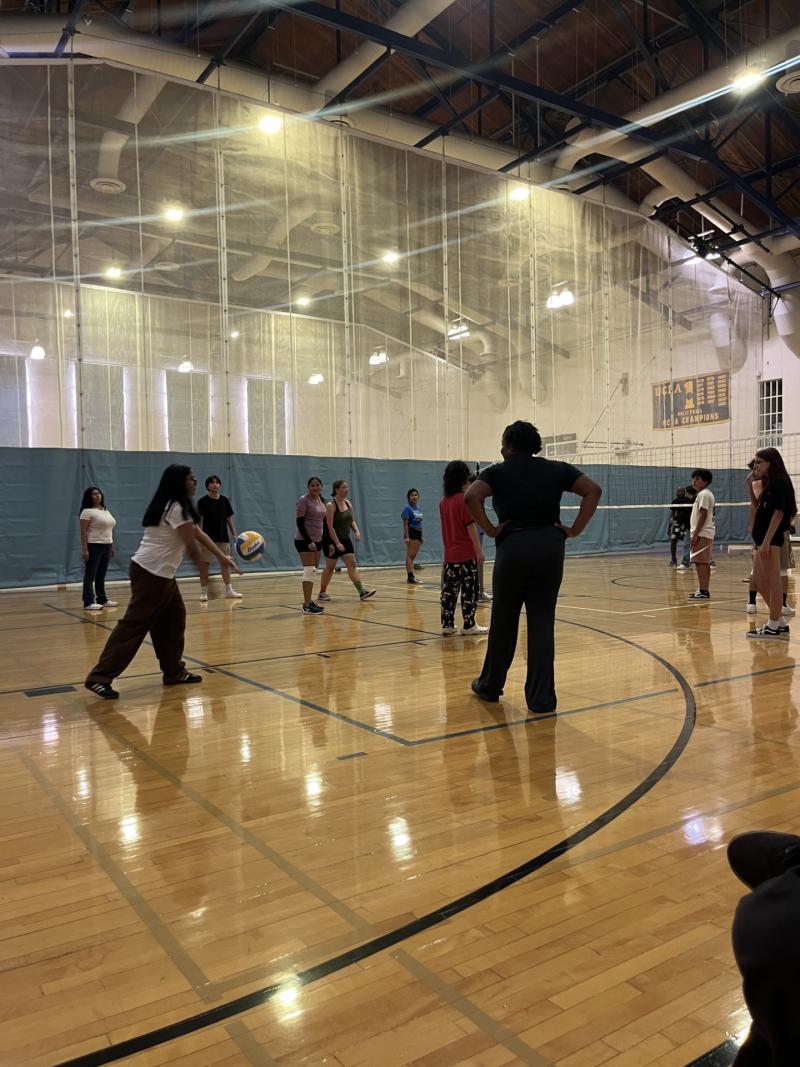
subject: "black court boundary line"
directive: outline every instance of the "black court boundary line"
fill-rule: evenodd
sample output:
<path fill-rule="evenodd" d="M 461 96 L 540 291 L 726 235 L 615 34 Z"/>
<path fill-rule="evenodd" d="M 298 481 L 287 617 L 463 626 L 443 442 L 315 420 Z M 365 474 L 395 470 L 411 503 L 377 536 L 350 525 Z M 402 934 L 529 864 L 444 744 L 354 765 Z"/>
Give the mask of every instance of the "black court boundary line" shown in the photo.
<path fill-rule="evenodd" d="M 663 657 L 631 640 L 583 623 L 567 624 L 611 637 L 644 653 L 662 665 L 675 679 L 683 693 L 685 708 L 684 720 L 678 735 L 667 753 L 643 780 L 623 797 L 576 832 L 524 863 L 443 906 L 346 952 L 298 973 L 287 981 L 274 983 L 228 1002 L 135 1037 L 60 1063 L 57 1067 L 98 1067 L 168 1043 L 267 1004 L 284 988 L 310 985 L 425 931 L 487 899 L 546 866 L 600 831 L 630 808 L 658 784 L 684 752 L 691 738 L 696 723 L 696 706 L 691 686 L 678 669 Z"/>
<path fill-rule="evenodd" d="M 693 1061 L 685 1067 L 732 1067 L 740 1046 L 734 1039 L 728 1039 Z"/>

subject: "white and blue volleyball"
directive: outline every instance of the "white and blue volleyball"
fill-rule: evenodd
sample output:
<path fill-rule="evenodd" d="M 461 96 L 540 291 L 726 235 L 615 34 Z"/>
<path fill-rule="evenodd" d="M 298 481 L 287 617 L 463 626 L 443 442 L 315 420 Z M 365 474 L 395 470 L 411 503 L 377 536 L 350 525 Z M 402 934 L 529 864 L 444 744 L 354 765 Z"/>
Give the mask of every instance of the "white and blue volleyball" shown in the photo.
<path fill-rule="evenodd" d="M 246 531 L 241 533 L 236 537 L 235 544 L 235 549 L 237 554 L 241 560 L 248 563 L 257 561 L 261 559 L 265 548 L 265 542 L 263 536 L 259 533 L 255 531 Z"/>

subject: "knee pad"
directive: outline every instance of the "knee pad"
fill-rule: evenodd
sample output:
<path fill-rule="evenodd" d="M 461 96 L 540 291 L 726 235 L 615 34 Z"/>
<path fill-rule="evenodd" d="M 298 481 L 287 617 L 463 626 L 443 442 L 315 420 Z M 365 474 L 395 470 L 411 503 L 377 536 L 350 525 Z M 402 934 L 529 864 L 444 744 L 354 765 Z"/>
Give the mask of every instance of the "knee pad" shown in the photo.
<path fill-rule="evenodd" d="M 316 568 L 312 565 L 304 566 L 303 569 L 302 582 L 309 582 L 313 583 L 316 573 Z"/>

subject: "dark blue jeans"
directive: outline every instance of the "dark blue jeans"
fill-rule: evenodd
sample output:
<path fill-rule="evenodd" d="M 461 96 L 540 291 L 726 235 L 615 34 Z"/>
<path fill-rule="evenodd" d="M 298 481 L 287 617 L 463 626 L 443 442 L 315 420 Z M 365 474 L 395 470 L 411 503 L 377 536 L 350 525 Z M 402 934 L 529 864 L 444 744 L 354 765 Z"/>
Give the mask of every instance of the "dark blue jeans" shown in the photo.
<path fill-rule="evenodd" d="M 110 558 L 111 544 L 88 543 L 89 558 L 85 563 L 85 570 L 83 586 L 83 602 L 85 608 L 95 602 L 103 605 L 108 599 L 104 584 Z"/>

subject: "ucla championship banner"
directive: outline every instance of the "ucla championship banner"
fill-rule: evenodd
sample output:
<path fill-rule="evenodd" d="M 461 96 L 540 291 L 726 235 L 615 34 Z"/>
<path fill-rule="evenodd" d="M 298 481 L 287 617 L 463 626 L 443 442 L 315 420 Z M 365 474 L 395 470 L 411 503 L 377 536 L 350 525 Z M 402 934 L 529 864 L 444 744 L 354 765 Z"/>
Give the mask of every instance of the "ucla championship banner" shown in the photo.
<path fill-rule="evenodd" d="M 700 424 L 716 423 L 730 420 L 729 392 L 730 380 L 729 372 L 725 371 L 653 384 L 653 428 L 664 429 L 696 426 Z"/>

